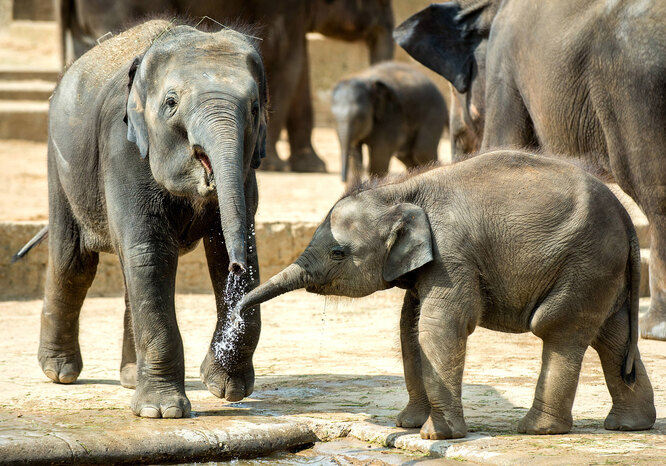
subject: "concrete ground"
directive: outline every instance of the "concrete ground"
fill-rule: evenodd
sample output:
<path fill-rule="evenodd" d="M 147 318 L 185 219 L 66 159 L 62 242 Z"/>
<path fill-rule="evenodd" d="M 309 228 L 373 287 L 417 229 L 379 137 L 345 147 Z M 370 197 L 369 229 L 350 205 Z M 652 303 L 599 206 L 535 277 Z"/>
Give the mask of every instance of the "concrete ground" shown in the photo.
<path fill-rule="evenodd" d="M 421 441 L 417 431 L 393 428 L 394 418 L 407 401 L 399 351 L 398 326 L 401 292 L 394 290 L 351 301 L 327 298 L 298 291 L 279 297 L 263 306 L 263 332 L 254 358 L 257 378 L 254 394 L 240 403 L 228 403 L 213 397 L 199 380 L 198 369 L 215 326 L 214 301 L 211 295 L 177 295 L 176 304 L 186 357 L 186 389 L 192 404 L 192 418 L 177 420 L 152 420 L 133 417 L 129 408 L 132 391 L 121 387 L 118 382 L 122 327 L 123 298 L 90 298 L 82 310 L 80 339 L 85 369 L 74 385 L 55 385 L 42 374 L 36 360 L 41 301 L 0 301 L 0 364 L 5 374 L 0 383 L 0 462 L 182 461 L 206 460 L 263 455 L 272 451 L 307 446 L 318 440 L 357 439 L 377 446 L 395 446 L 400 463 L 423 459 L 423 455 L 477 463 L 512 464 L 536 461 L 541 464 L 658 463 L 666 459 L 666 359 L 663 342 L 640 340 L 640 349 L 655 391 L 658 419 L 652 431 L 625 433 L 603 431 L 603 421 L 611 405 L 596 353 L 591 349 L 586 356 L 574 408 L 574 428 L 568 435 L 542 436 L 516 435 L 516 424 L 530 406 L 540 365 L 540 341 L 532 335 L 509 335 L 478 328 L 470 338 L 463 390 L 465 413 L 470 432 L 467 438 L 455 441 Z M 349 445 L 333 443 L 322 457 L 353 456 Z M 386 453 L 378 453 L 377 461 L 389 462 Z"/>

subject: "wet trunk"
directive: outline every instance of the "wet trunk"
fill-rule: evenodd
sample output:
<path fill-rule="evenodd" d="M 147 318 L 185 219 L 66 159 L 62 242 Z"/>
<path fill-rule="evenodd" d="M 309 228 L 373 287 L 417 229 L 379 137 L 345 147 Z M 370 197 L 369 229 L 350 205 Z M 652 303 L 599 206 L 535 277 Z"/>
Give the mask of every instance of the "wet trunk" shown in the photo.
<path fill-rule="evenodd" d="M 221 220 L 221 225 L 229 258 L 229 270 L 238 275 L 247 270 L 247 241 L 246 208 L 244 188 L 244 155 L 243 142 L 244 126 L 232 118 L 220 118 L 216 116 L 195 124 L 190 132 L 191 141 L 193 146 L 197 145 L 201 147 L 209 159 L 215 181 Z"/>
<path fill-rule="evenodd" d="M 287 292 L 307 286 L 308 282 L 307 275 L 303 268 L 299 265 L 295 263 L 289 266 L 266 282 L 248 293 L 241 302 L 241 309 L 246 310 L 258 304 L 262 303 Z"/>

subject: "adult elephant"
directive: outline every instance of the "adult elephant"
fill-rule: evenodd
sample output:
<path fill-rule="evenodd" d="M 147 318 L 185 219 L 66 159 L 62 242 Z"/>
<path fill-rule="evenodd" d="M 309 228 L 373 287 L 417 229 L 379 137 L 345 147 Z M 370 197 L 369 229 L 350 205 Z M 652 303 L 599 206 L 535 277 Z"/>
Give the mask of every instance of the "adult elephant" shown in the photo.
<path fill-rule="evenodd" d="M 643 209 L 651 225 L 650 285 L 652 299 L 649 311 L 641 320 L 641 336 L 666 341 L 666 121 L 666 3 L 647 0 L 560 0 L 556 2 L 536 2 L 532 0 L 460 0 L 431 6 L 408 19 L 396 29 L 394 36 L 399 44 L 416 59 L 448 79 L 462 98 L 462 112 L 471 115 L 474 110 L 483 115 L 481 149 L 508 146 L 538 146 L 550 152 L 565 154 L 595 168 L 602 175 L 612 177 Z"/>
<path fill-rule="evenodd" d="M 270 170 L 283 170 L 287 168 L 277 154 L 276 145 L 282 129 L 287 127 L 290 149 L 289 168 L 295 172 L 326 171 L 325 163 L 317 156 L 311 141 L 313 118 L 310 88 L 306 32 L 318 32 L 333 38 L 348 41 L 363 41 L 368 45 L 371 63 L 392 59 L 394 46 L 391 34 L 394 24 L 390 0 L 202 0 L 158 0 L 147 2 L 140 0 L 122 0 L 111 2 L 104 0 L 56 0 L 58 20 L 61 32 L 64 63 L 77 58 L 94 45 L 97 39 L 110 32 L 117 32 L 130 22 L 149 15 L 179 14 L 194 17 L 208 16 L 219 22 L 238 21 L 257 26 L 258 33 L 264 38 L 261 44 L 271 95 L 271 121 L 267 143 L 267 157 L 261 166 Z M 71 48 L 67 45 L 71 36 Z"/>

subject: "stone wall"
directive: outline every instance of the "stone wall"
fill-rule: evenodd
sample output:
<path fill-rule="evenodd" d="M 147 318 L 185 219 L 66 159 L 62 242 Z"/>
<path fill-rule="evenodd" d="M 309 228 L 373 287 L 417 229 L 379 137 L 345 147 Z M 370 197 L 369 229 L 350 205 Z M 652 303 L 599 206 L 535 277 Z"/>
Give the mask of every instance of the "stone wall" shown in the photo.
<path fill-rule="evenodd" d="M 0 222 L 0 300 L 41 298 L 43 294 L 45 274 L 48 252 L 46 243 L 37 246 L 21 260 L 13 264 L 10 258 L 46 224 L 39 222 Z M 256 224 L 257 247 L 260 257 L 260 273 L 263 281 L 269 278 L 294 261 L 307 245 L 318 224 L 306 222 L 265 222 Z M 208 293 L 213 289 L 208 274 L 203 246 L 199 245 L 194 251 L 181 257 L 179 261 L 176 289 L 178 293 Z M 121 295 L 124 289 L 122 273 L 116 255 L 101 254 L 95 280 L 89 292 L 90 296 L 108 296 Z"/>

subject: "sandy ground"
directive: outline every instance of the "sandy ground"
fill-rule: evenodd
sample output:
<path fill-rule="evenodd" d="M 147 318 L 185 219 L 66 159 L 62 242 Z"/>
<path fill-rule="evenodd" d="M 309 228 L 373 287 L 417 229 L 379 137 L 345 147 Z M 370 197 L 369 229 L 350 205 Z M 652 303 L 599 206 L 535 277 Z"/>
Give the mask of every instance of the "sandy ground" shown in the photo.
<path fill-rule="evenodd" d="M 354 301 L 326 298 L 297 291 L 278 298 L 263 306 L 263 332 L 255 356 L 257 381 L 254 395 L 240 403 L 226 403 L 210 395 L 198 378 L 199 367 L 214 327 L 213 297 L 208 295 L 178 295 L 176 301 L 186 360 L 186 390 L 192 402 L 193 418 L 182 420 L 158 421 L 135 418 L 128 409 L 131 392 L 118 384 L 123 302 L 121 298 L 95 298 L 87 300 L 82 311 L 80 340 L 85 367 L 78 382 L 71 386 L 53 384 L 42 374 L 36 360 L 40 301 L 0 302 L 0 362 L 4 375 L 0 383 L 0 426 L 18 417 L 33 424 L 36 433 L 46 425 L 72 432 L 103 427 L 107 431 L 131 428 L 150 428 L 150 424 L 189 427 L 275 416 L 299 417 L 333 423 L 363 422 L 388 427 L 407 400 L 399 351 L 398 326 L 401 292 L 392 290 Z M 630 464 L 660 462 L 666 457 L 666 357 L 662 342 L 640 340 L 641 352 L 655 391 L 658 417 L 654 430 L 637 433 L 604 432 L 602 423 L 611 405 L 596 352 L 590 349 L 586 355 L 574 408 L 574 428 L 569 434 L 543 437 L 516 434 L 516 426 L 531 404 L 540 365 L 540 341 L 532 335 L 510 335 L 479 329 L 469 339 L 463 394 L 466 419 L 471 434 L 489 435 L 483 450 L 494 454 L 484 459 L 509 463 L 532 459 L 555 464 L 619 462 Z"/>

